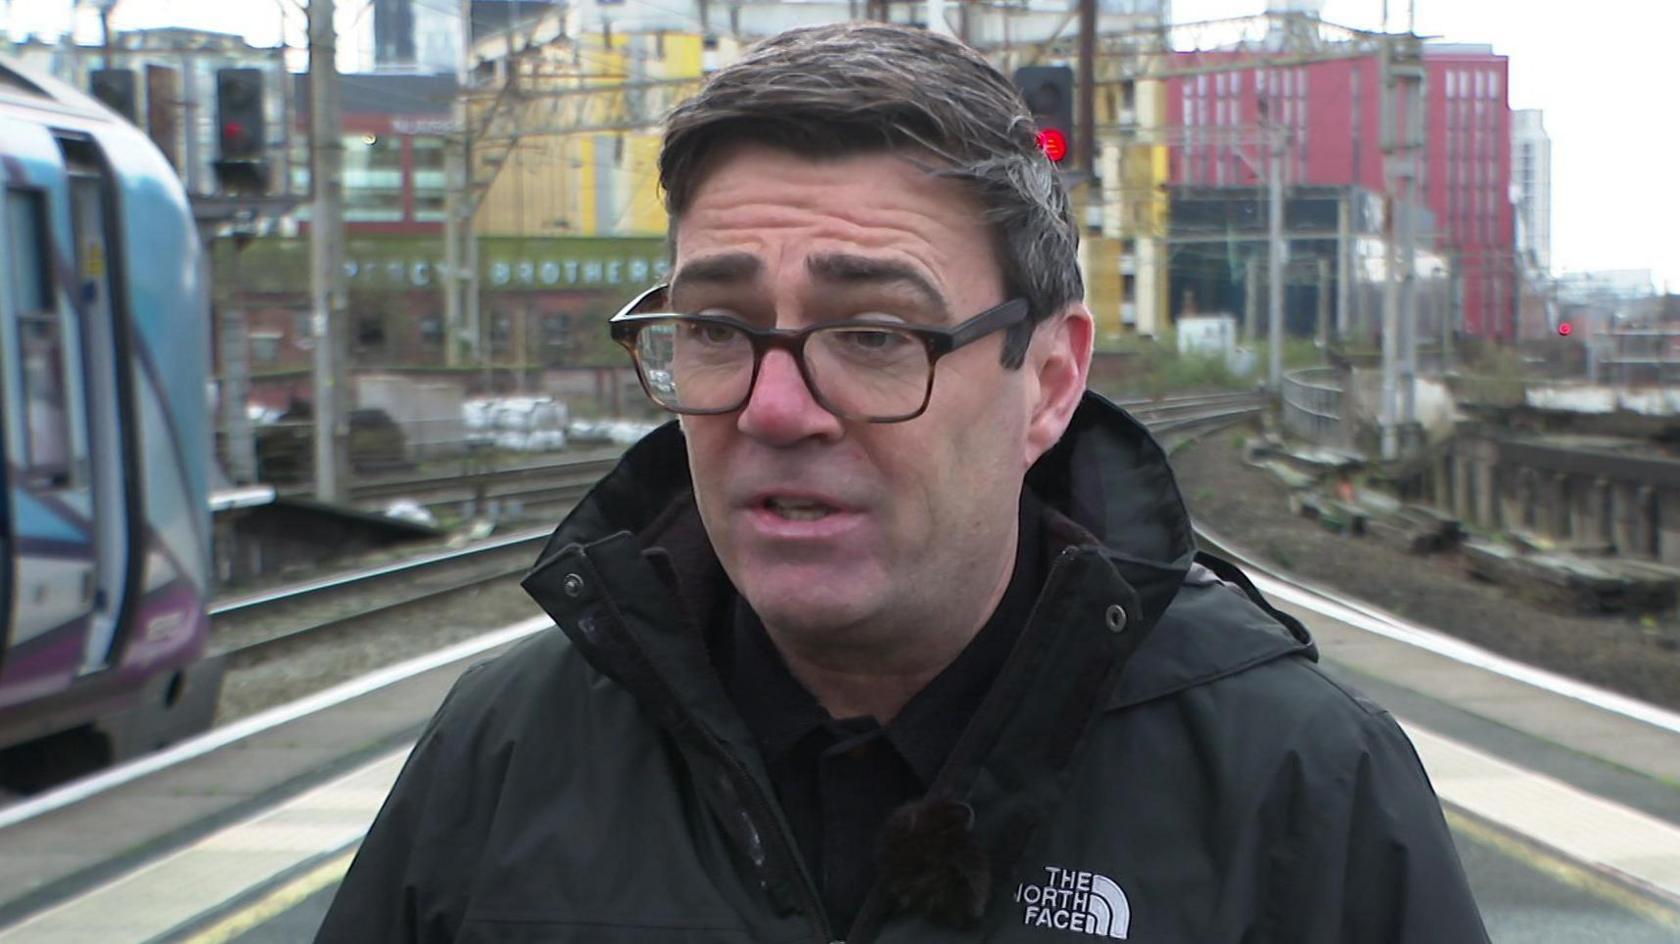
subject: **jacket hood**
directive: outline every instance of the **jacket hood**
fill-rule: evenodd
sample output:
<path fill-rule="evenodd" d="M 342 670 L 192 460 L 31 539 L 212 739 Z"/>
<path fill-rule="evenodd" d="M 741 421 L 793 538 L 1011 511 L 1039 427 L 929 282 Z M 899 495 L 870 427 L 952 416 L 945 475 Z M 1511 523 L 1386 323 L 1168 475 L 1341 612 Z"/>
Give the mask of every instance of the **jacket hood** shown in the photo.
<path fill-rule="evenodd" d="M 1228 675 L 1255 664 L 1300 651 L 1313 656 L 1311 641 L 1298 622 L 1270 608 L 1234 567 L 1197 552 L 1191 523 L 1164 450 L 1142 423 L 1101 395 L 1087 391 L 1062 439 L 1029 470 L 1025 485 L 1047 506 L 1051 527 L 1070 544 L 1095 545 L 1137 596 L 1129 629 L 1146 635 L 1112 696 L 1110 706 L 1134 704 Z M 543 563 L 570 545 L 588 546 L 628 532 L 644 547 L 656 541 L 681 560 L 667 566 L 667 581 L 687 587 L 722 576 L 714 554 L 700 527 L 675 528 L 671 522 L 685 518 L 697 522 L 684 436 L 674 419 L 642 438 L 555 529 L 527 585 L 535 594 Z M 1179 598 L 1182 588 L 1222 585 L 1247 597 L 1247 606 Z M 691 606 L 696 594 L 682 594 Z"/>

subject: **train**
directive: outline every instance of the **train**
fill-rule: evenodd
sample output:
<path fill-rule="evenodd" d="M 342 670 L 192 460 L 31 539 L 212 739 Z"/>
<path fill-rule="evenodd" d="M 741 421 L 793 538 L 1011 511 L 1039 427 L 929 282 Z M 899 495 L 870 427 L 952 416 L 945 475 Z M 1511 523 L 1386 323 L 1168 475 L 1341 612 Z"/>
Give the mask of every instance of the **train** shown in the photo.
<path fill-rule="evenodd" d="M 157 747 L 210 725 L 220 685 L 220 666 L 208 658 L 211 531 L 210 323 L 207 263 L 189 202 L 173 167 L 142 132 L 75 88 L 0 57 L 0 167 L 5 205 L 0 235 L 0 496 L 0 789 L 29 793 L 32 778 L 55 776 L 50 767 L 68 762 L 97 766 Z"/>

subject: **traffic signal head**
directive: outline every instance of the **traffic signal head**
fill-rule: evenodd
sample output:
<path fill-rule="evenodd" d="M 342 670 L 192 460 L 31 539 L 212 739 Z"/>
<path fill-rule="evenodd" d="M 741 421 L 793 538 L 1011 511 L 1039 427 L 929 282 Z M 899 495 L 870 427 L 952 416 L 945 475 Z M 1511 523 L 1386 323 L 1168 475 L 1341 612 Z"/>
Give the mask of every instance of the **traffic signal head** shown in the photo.
<path fill-rule="evenodd" d="M 93 69 L 89 75 L 90 93 L 107 107 L 112 109 L 132 123 L 136 121 L 137 111 L 136 79 L 134 70 L 126 68 Z"/>
<path fill-rule="evenodd" d="M 1557 326 L 1557 331 L 1560 336 L 1564 337 L 1568 337 L 1572 335 L 1574 329 L 1572 323 L 1568 321 L 1562 321 Z"/>
<path fill-rule="evenodd" d="M 222 190 L 229 194 L 263 193 L 267 186 L 266 137 L 262 70 L 253 68 L 218 69 L 216 113 L 218 146 L 218 158 L 213 164 Z"/>
<path fill-rule="evenodd" d="M 265 121 L 263 110 L 263 75 L 261 70 L 253 68 L 228 68 L 217 71 L 217 121 L 220 158 L 225 161 L 253 161 L 264 157 Z"/>
<path fill-rule="evenodd" d="M 1066 66 L 1030 66 L 1017 69 L 1014 74 L 1014 82 L 1020 91 L 1037 126 L 1039 145 L 1053 163 L 1061 164 L 1070 156 L 1073 149 L 1073 70 Z"/>

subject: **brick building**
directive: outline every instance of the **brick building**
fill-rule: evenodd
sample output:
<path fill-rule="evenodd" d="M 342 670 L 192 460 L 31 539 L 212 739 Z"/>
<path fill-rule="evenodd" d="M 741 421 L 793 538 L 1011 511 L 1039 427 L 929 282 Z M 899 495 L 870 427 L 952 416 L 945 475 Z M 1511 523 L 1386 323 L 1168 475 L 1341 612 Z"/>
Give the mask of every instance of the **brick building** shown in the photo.
<path fill-rule="evenodd" d="M 1168 125 L 1183 129 L 1182 142 L 1172 148 L 1170 175 L 1174 185 L 1251 187 L 1265 184 L 1266 157 L 1252 141 L 1262 121 L 1261 99 L 1274 103 L 1270 121 L 1290 129 L 1292 140 L 1283 170 L 1284 185 L 1355 186 L 1386 193 L 1380 140 L 1382 113 L 1379 61 L 1367 57 L 1277 68 L 1251 67 L 1170 80 L 1168 91 Z M 1430 44 L 1424 46 L 1425 143 L 1420 185 L 1423 201 L 1436 222 L 1434 234 L 1420 230 L 1420 241 L 1446 256 L 1455 271 L 1459 288 L 1455 321 L 1461 334 L 1507 340 L 1516 334 L 1516 268 L 1511 183 L 1511 114 L 1507 94 L 1508 59 L 1486 46 Z M 1182 53 L 1185 65 L 1233 60 L 1231 53 Z"/>

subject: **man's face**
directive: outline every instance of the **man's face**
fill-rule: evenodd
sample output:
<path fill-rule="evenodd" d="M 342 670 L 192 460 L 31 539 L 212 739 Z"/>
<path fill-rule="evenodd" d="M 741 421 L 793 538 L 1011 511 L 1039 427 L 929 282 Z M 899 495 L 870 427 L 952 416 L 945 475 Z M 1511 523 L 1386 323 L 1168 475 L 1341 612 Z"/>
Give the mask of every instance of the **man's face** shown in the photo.
<path fill-rule="evenodd" d="M 735 414 L 683 417 L 698 506 L 710 538 L 730 578 L 775 635 L 795 635 L 803 645 L 857 651 L 910 642 L 904 635 L 971 619 L 970 632 L 990 611 L 969 614 L 1006 580 L 1013 560 L 1018 498 L 1025 469 L 1060 435 L 1084 381 L 1083 361 L 1061 352 L 1089 345 L 1089 320 L 1083 310 L 1040 327 L 1026 366 L 1012 371 L 1001 366 L 1002 331 L 940 359 L 927 411 L 910 421 L 886 424 L 841 420 L 817 404 L 787 352 L 767 353 L 749 402 Z M 901 158 L 879 153 L 820 163 L 767 147 L 741 146 L 716 159 L 678 223 L 671 306 L 683 312 L 727 313 L 761 327 L 796 328 L 851 318 L 883 318 L 947 328 L 1006 300 L 992 241 L 977 204 L 954 182 L 934 178 Z M 1084 318 L 1071 339 L 1066 325 Z"/>

